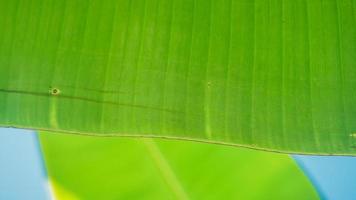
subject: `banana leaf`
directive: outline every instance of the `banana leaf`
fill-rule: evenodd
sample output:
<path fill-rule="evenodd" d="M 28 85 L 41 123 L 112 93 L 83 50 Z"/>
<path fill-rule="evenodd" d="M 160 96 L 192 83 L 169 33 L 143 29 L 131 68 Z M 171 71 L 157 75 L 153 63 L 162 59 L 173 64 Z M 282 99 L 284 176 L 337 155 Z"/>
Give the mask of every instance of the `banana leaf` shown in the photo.
<path fill-rule="evenodd" d="M 59 1 L 41 0 L 3 0 L 0 5 L 0 126 L 17 127 L 85 135 L 151 137 L 180 139 L 239 146 L 290 153 L 348 155 L 356 155 L 356 21 L 355 17 L 356 1 L 352 0 L 63 0 Z"/>
<path fill-rule="evenodd" d="M 179 141 L 164 141 L 156 139 L 99 138 L 41 132 L 40 139 L 50 181 L 55 198 L 59 200 L 92 199 L 148 199 L 178 199 L 182 200 L 189 199 L 238 199 L 251 200 L 255 199 L 294 200 L 306 199 L 310 200 L 319 199 L 318 194 L 309 181 L 292 159 L 287 155 L 221 146 Z"/>

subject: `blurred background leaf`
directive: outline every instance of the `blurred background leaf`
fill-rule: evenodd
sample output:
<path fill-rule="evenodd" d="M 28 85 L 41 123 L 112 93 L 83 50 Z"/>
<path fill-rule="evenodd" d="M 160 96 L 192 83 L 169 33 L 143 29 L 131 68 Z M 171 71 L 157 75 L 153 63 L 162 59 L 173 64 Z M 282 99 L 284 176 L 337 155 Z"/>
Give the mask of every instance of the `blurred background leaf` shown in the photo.
<path fill-rule="evenodd" d="M 304 199 L 318 199 L 318 195 L 309 181 L 291 158 L 287 155 L 215 145 L 192 142 L 170 141 L 154 139 L 110 138 L 84 137 L 80 136 L 42 132 L 40 137 L 50 181 L 54 188 L 55 196 L 59 199 L 245 199 L 271 199 L 278 200 L 293 199 L 297 200 Z"/>

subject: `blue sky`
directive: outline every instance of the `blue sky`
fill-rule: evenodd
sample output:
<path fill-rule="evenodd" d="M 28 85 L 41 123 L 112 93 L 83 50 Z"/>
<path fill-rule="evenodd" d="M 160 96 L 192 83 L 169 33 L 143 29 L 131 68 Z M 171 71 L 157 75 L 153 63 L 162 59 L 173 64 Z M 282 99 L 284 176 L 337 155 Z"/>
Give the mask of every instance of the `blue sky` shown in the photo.
<path fill-rule="evenodd" d="M 46 200 L 51 198 L 46 171 L 43 161 L 37 134 L 33 131 L 14 129 L 0 128 L 0 199 L 13 200 L 20 200 L 25 199 Z M 311 156 L 293 156 L 293 157 L 321 194 L 323 198 L 327 199 L 346 200 L 353 199 L 356 195 L 356 157 Z"/>
<path fill-rule="evenodd" d="M 356 199 L 356 157 L 325 156 L 294 156 L 294 157 L 299 165 L 307 175 L 312 182 L 320 193 L 327 199 L 336 200 L 349 200 Z"/>
<path fill-rule="evenodd" d="M 50 196 L 46 173 L 42 160 L 39 143 L 35 132 L 17 129 L 10 129 L 0 128 L 0 199 L 13 200 L 22 200 L 26 199 L 45 200 L 50 199 Z"/>

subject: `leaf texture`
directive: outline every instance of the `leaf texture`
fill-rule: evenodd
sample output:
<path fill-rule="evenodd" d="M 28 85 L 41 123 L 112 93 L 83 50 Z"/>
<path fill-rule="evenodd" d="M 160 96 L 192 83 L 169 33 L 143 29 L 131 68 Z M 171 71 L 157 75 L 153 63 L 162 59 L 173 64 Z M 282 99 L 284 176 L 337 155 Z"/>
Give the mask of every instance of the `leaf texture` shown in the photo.
<path fill-rule="evenodd" d="M 30 128 L 80 134 L 107 136 L 136 136 L 174 138 L 242 146 L 290 153 L 356 155 L 356 21 L 355 17 L 356 1 L 352 0 L 187 0 L 69 0 L 55 1 L 33 0 L 14 0 L 0 2 L 0 125 L 6 126 Z"/>

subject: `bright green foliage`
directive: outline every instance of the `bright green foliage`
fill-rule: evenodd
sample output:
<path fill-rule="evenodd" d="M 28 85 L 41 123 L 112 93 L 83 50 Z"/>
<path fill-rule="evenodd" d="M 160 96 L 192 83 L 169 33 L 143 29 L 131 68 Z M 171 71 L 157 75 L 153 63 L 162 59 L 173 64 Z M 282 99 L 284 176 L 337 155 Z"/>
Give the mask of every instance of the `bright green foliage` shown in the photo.
<path fill-rule="evenodd" d="M 91 0 L 9 0 L 0 2 L 0 124 L 6 126 L 23 127 L 73 133 L 112 136 L 143 136 L 177 138 L 252 147 L 261 149 L 312 154 L 356 154 L 356 18 L 356 1 L 351 0 Z"/>
<path fill-rule="evenodd" d="M 154 200 L 185 199 L 208 200 L 235 199 L 248 200 L 252 199 L 295 200 L 308 200 L 319 199 L 313 187 L 294 162 L 289 156 L 285 155 L 214 145 L 177 141 L 164 141 L 156 139 L 100 138 L 48 133 L 41 133 L 40 137 L 50 180 L 56 197 L 60 200 L 65 199 L 69 200 L 78 199 L 150 199 Z"/>

